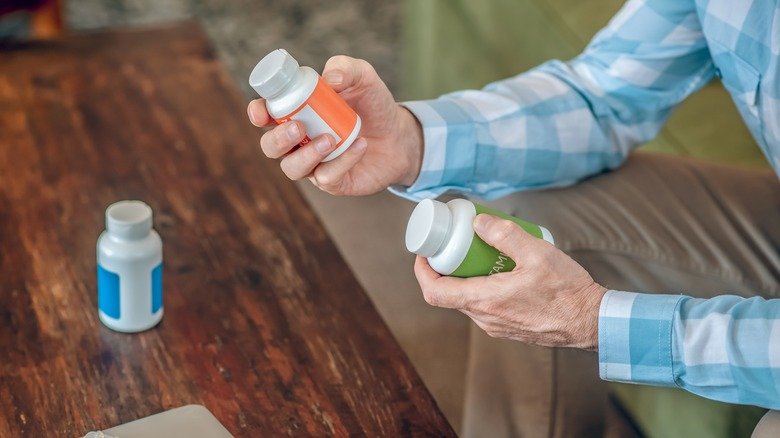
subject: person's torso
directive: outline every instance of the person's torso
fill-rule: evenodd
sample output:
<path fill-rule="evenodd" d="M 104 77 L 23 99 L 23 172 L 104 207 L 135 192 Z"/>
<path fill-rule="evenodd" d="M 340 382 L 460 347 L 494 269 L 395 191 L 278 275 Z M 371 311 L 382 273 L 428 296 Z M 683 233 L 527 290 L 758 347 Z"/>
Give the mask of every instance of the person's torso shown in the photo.
<path fill-rule="evenodd" d="M 738 109 L 759 145 L 776 171 L 780 176 L 780 77 L 778 71 L 780 64 L 780 6 L 777 0 L 696 0 L 697 9 L 703 32 L 711 54 L 717 75 L 734 100 Z"/>

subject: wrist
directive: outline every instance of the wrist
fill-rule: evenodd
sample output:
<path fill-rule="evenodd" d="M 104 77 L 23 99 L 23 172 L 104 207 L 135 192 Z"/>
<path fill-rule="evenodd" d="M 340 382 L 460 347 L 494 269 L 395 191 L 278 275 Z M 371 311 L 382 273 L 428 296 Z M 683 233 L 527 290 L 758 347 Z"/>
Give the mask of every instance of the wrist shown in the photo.
<path fill-rule="evenodd" d="M 404 161 L 404 171 L 398 183 L 405 186 L 411 186 L 416 180 L 420 172 L 422 164 L 424 144 L 422 127 L 418 119 L 405 107 L 398 105 L 400 126 L 397 132 L 399 133 L 398 144 L 402 146 Z"/>
<path fill-rule="evenodd" d="M 581 308 L 582 312 L 580 319 L 584 325 L 581 332 L 582 338 L 577 347 L 590 351 L 598 351 L 598 335 L 599 313 L 601 302 L 603 297 L 608 289 L 595 282 L 593 282 L 586 290 L 584 294 L 584 302 Z"/>

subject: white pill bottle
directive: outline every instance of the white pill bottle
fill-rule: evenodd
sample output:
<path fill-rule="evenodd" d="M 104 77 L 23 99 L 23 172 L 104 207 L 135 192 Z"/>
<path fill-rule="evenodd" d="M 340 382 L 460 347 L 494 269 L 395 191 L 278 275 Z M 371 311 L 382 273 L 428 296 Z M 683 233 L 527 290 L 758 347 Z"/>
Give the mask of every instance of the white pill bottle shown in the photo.
<path fill-rule="evenodd" d="M 546 228 L 493 209 L 477 204 L 465 199 L 454 199 L 446 203 L 429 199 L 420 202 L 411 214 L 407 227 L 405 239 L 407 249 L 411 252 L 427 258 L 431 268 L 443 275 L 468 278 L 467 277 L 483 276 L 510 271 L 516 266 L 515 261 L 486 243 L 474 232 L 473 221 L 478 214 L 484 213 L 514 222 L 528 233 L 553 245 L 554 241 L 552 234 Z"/>
<path fill-rule="evenodd" d="M 261 59 L 250 74 L 249 84 L 258 94 L 266 100 L 266 107 L 270 116 L 279 124 L 291 120 L 299 121 L 305 126 L 307 136 L 300 144 L 304 145 L 314 138 L 324 134 L 329 134 L 336 140 L 336 149 L 322 161 L 326 162 L 335 159 L 348 149 L 357 137 L 361 128 L 361 119 L 334 90 L 330 88 L 312 68 L 304 66 L 300 67 L 297 61 L 284 49 L 276 49 Z"/>
<path fill-rule="evenodd" d="M 121 332 L 140 332 L 155 326 L 163 317 L 162 274 L 162 242 L 157 232 L 152 229 L 152 209 L 146 204 L 140 201 L 120 201 L 109 206 L 105 211 L 106 230 L 100 235 L 97 245 L 97 277 L 99 317 L 102 323 L 113 330 Z"/>

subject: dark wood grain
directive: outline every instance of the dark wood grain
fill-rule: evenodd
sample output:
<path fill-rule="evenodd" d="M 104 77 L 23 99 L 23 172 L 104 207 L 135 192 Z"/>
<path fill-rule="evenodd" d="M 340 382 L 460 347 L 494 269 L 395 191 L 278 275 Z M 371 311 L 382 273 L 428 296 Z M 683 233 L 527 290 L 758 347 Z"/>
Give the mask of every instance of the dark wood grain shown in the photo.
<path fill-rule="evenodd" d="M 236 436 L 301 435 L 454 435 L 436 404 L 295 186 L 285 179 L 274 162 L 259 157 L 257 132 L 246 121 L 245 104 L 197 25 L 186 23 L 156 29 L 100 32 L 46 42 L 0 46 L 0 436 L 78 436 L 189 403 L 204 404 Z M 153 206 L 155 226 L 164 241 L 164 317 L 159 327 L 140 334 L 117 334 L 99 324 L 96 305 L 95 246 L 107 204 L 123 199 L 141 199 Z"/>

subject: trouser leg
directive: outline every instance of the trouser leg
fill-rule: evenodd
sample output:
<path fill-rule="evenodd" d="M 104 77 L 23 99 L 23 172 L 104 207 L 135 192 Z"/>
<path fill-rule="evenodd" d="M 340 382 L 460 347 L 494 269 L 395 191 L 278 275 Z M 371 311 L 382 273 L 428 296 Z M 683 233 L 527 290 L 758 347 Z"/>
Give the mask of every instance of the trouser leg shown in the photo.
<path fill-rule="evenodd" d="M 750 170 L 657 154 L 636 153 L 620 169 L 588 180 L 569 188 L 517 194 L 492 203 L 495 207 L 546 226 L 553 233 L 557 246 L 583 265 L 597 281 L 608 288 L 644 292 L 666 292 L 708 297 L 728 293 L 780 297 L 780 184 L 772 171 Z M 564 349 L 547 349 L 489 338 L 473 326 L 472 331 L 464 417 L 464 436 L 598 436 L 604 428 L 605 411 L 609 406 L 605 384 L 598 379 L 596 355 Z"/>

